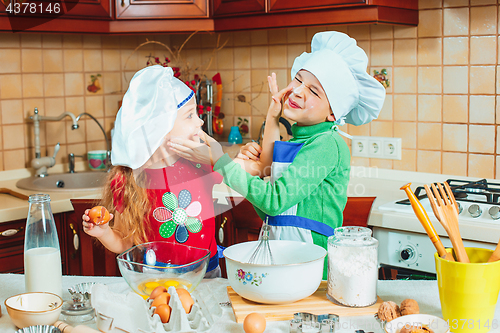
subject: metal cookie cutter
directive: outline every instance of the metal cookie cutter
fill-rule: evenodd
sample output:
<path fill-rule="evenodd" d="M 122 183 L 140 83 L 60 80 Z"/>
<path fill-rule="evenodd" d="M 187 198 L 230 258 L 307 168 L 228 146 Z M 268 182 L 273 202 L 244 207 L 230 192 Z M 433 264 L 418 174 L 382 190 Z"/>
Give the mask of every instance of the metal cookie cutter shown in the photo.
<path fill-rule="evenodd" d="M 339 321 L 339 316 L 334 314 L 328 314 L 316 315 L 304 312 L 294 313 L 294 318 L 290 322 L 290 333 L 316 332 L 321 333 L 334 333 L 337 325 Z"/>

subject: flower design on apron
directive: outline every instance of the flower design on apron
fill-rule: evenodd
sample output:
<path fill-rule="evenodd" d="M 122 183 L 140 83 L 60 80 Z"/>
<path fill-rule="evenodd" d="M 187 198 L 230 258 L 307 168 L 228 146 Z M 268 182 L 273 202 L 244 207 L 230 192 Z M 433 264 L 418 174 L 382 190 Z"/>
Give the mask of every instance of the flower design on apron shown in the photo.
<path fill-rule="evenodd" d="M 162 200 L 164 207 L 157 207 L 153 212 L 153 216 L 158 222 L 163 222 L 159 229 L 160 235 L 164 238 L 168 238 L 175 234 L 175 240 L 179 243 L 185 243 L 189 237 L 189 232 L 194 233 L 200 232 L 202 228 L 202 223 L 197 217 L 200 213 L 202 208 L 201 203 L 197 201 L 191 202 L 192 198 L 191 193 L 187 190 L 183 189 L 179 193 L 178 199 L 172 192 L 163 193 Z"/>

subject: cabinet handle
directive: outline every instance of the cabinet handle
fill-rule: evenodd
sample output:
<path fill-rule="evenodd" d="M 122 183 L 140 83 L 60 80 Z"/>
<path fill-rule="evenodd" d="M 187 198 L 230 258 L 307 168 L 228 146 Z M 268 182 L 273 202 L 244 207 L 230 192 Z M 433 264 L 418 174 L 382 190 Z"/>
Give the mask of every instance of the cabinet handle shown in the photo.
<path fill-rule="evenodd" d="M 224 240 L 224 231 L 223 229 L 227 221 L 227 217 L 224 217 L 224 219 L 220 226 L 218 234 L 220 244 L 223 244 Z"/>
<path fill-rule="evenodd" d="M 24 229 L 24 227 L 20 227 L 17 229 L 8 229 L 1 232 L 0 233 L 1 236 L 3 236 L 7 237 L 12 236 L 16 234 Z"/>
<path fill-rule="evenodd" d="M 125 1 L 123 0 L 121 0 L 121 6 L 124 7 L 125 5 Z"/>
<path fill-rule="evenodd" d="M 73 243 L 75 251 L 77 251 L 79 248 L 79 238 L 77 232 L 74 227 L 72 223 L 70 223 L 69 226 L 72 231 L 74 236 L 73 237 Z"/>

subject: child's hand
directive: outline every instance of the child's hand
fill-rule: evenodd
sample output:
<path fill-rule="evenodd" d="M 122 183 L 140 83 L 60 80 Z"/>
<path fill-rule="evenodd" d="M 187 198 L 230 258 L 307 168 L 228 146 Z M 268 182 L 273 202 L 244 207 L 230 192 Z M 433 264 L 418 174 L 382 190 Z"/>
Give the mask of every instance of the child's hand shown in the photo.
<path fill-rule="evenodd" d="M 273 72 L 271 76 L 268 76 L 268 81 L 270 90 L 272 95 L 272 100 L 268 112 L 268 116 L 277 119 L 281 116 L 282 110 L 281 100 L 288 92 L 292 90 L 293 87 L 289 86 L 280 91 L 279 91 L 276 78 L 276 74 Z"/>
<path fill-rule="evenodd" d="M 213 166 L 224 153 L 223 153 L 221 145 L 214 139 L 201 130 L 200 129 L 199 136 L 205 142 L 203 143 L 180 138 L 172 138 L 167 144 L 170 149 L 182 158 L 198 163 L 207 164 Z"/>
<path fill-rule="evenodd" d="M 107 223 L 99 225 L 95 225 L 94 223 L 90 222 L 90 218 L 89 215 L 90 209 L 86 209 L 82 218 L 82 224 L 84 232 L 93 237 L 99 238 L 107 231 L 105 230 L 109 228 L 109 223 Z M 113 218 L 113 214 L 110 213 L 110 222 Z"/>
<path fill-rule="evenodd" d="M 237 158 L 238 158 L 246 160 L 252 159 L 250 160 L 258 161 L 259 160 L 262 149 L 256 142 L 250 142 L 240 148 L 240 152 L 238 153 Z"/>

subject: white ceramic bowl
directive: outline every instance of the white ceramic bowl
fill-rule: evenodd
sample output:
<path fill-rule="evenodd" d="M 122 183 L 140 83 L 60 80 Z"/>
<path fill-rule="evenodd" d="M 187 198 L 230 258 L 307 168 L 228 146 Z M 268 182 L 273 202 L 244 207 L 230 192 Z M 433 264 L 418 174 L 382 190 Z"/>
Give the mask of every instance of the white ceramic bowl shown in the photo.
<path fill-rule="evenodd" d="M 5 300 L 5 305 L 8 313 L 13 323 L 19 328 L 23 328 L 28 326 L 43 325 L 53 325 L 58 319 L 60 315 L 63 302 L 62 298 L 55 294 L 44 292 L 32 292 L 11 296 Z"/>
<path fill-rule="evenodd" d="M 450 332 L 449 326 L 446 321 L 441 318 L 432 315 L 424 314 L 413 314 L 399 317 L 385 324 L 385 331 L 388 333 L 398 333 L 403 327 L 408 326 L 406 327 L 412 326 L 425 325 L 429 328 L 433 330 L 434 333 L 446 333 Z"/>
<path fill-rule="evenodd" d="M 223 253 L 226 259 L 226 267 L 229 283 L 235 292 L 245 298 L 259 303 L 276 304 L 292 303 L 307 297 L 314 293 L 322 282 L 324 259 L 327 253 L 325 249 L 317 245 L 295 241 L 271 240 L 269 242 L 275 265 L 248 264 L 250 257 L 258 245 L 258 241 L 240 243 L 228 247 Z"/>

